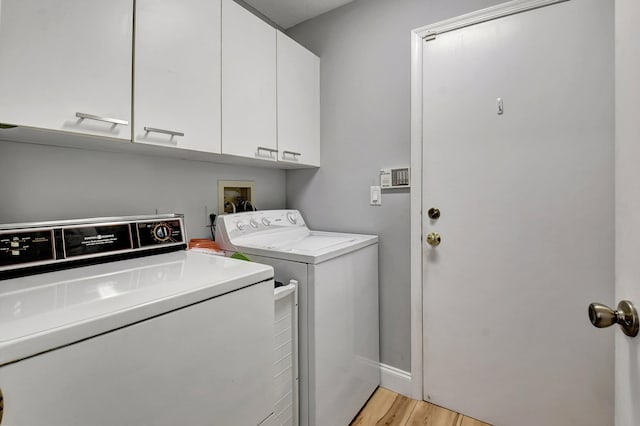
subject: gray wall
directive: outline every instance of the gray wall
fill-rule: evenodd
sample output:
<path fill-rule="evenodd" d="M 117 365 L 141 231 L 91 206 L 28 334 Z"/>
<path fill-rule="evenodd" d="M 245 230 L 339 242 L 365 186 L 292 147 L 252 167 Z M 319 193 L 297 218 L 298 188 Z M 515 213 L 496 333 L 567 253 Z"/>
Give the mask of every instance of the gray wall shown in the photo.
<path fill-rule="evenodd" d="M 184 213 L 189 238 L 210 236 L 206 223 L 205 206 L 212 212 L 217 212 L 217 180 L 254 180 L 256 184 L 256 204 L 260 209 L 285 208 L 285 172 L 281 170 L 245 167 L 132 154 L 104 152 L 0 141 L 0 223 L 46 220 L 100 216 L 114 216 L 143 214 L 166 213 Z"/>
<path fill-rule="evenodd" d="M 410 30 L 499 3 L 495 0 L 357 0 L 352 3 L 287 30 L 289 35 L 321 57 L 321 168 L 316 170 L 287 171 L 287 207 L 301 209 L 311 228 L 376 234 L 380 236 L 380 273 L 381 359 L 384 363 L 410 372 L 410 321 L 409 218 L 410 196 L 407 190 L 384 191 L 380 207 L 369 206 L 369 186 L 378 184 L 378 169 L 385 167 L 410 166 Z"/>

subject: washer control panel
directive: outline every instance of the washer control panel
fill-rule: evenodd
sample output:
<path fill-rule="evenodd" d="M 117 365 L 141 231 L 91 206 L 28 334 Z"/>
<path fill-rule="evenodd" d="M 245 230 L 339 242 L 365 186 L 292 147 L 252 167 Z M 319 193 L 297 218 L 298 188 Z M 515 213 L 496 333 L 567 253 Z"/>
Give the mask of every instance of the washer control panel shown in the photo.
<path fill-rule="evenodd" d="M 216 235 L 216 241 L 220 240 L 225 241 L 239 237 L 265 232 L 275 232 L 282 230 L 302 228 L 307 228 L 302 216 L 299 211 L 295 210 L 266 210 L 223 215 L 217 216 Z"/>

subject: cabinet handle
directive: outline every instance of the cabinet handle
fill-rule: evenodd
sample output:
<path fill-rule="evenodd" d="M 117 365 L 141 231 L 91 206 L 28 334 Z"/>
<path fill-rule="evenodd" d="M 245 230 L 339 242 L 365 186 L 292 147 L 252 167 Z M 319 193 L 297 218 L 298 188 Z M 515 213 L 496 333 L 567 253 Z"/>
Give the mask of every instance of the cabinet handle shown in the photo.
<path fill-rule="evenodd" d="M 2 390 L 0 388 L 0 425 L 2 422 L 4 407 L 4 403 Z"/>
<path fill-rule="evenodd" d="M 261 151 L 266 151 L 270 153 L 270 157 L 271 155 L 271 153 L 277 153 L 278 151 L 279 150 L 275 149 L 264 147 L 258 146 L 257 149 L 258 154 Z"/>
<path fill-rule="evenodd" d="M 289 154 L 294 157 L 292 158 L 295 160 L 297 160 L 297 157 L 302 155 L 301 153 L 297 152 L 295 152 L 286 150 L 282 152 L 283 156 L 283 159 L 285 159 L 285 157 L 288 153 Z"/>
<path fill-rule="evenodd" d="M 144 127 L 145 132 L 151 132 L 165 134 L 173 136 L 183 136 L 186 135 L 182 132 L 167 130 L 149 127 Z"/>
<path fill-rule="evenodd" d="M 103 117 L 84 113 L 78 112 L 76 112 L 76 117 L 83 119 L 87 119 L 105 122 L 117 125 L 121 125 L 128 126 L 129 122 L 125 120 Z"/>

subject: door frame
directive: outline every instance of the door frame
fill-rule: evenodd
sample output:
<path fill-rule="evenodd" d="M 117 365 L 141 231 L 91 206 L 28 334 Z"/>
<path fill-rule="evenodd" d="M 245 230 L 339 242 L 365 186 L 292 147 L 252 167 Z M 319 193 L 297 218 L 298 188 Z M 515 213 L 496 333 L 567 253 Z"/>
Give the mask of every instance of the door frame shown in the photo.
<path fill-rule="evenodd" d="M 445 33 L 488 21 L 571 0 L 514 0 L 412 30 L 411 35 L 411 141 L 410 155 L 411 163 L 410 218 L 410 293 L 411 307 L 410 311 L 411 323 L 411 381 L 404 393 L 415 399 L 423 400 L 423 303 L 422 223 L 422 156 L 423 122 L 422 118 L 423 86 L 423 61 L 422 52 L 424 40 Z"/>

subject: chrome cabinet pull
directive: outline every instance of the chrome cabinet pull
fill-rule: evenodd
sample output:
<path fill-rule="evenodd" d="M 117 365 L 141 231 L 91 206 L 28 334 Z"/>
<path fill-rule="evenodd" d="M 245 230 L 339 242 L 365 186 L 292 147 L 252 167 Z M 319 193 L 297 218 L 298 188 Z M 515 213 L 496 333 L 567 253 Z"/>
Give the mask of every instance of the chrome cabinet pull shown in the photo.
<path fill-rule="evenodd" d="M 76 117 L 82 119 L 87 119 L 105 122 L 117 125 L 122 125 L 127 126 L 129 125 L 129 121 L 117 119 L 98 116 L 90 114 L 88 114 L 80 112 L 76 112 Z"/>
<path fill-rule="evenodd" d="M 258 146 L 257 149 L 259 151 L 266 151 L 271 153 L 276 152 L 277 154 L 278 150 L 276 149 L 275 149 L 264 147 Z"/>
<path fill-rule="evenodd" d="M 283 156 L 283 159 L 285 159 L 285 156 L 288 154 L 292 156 L 294 160 L 297 160 L 297 157 L 302 155 L 301 153 L 297 152 L 295 152 L 286 150 L 282 152 Z"/>
<path fill-rule="evenodd" d="M 272 152 L 277 154 L 278 150 L 276 149 L 264 147 L 258 146 L 257 148 L 257 152 L 259 155 L 260 151 L 264 151 L 269 152 L 269 157 L 271 157 Z"/>
<path fill-rule="evenodd" d="M 145 132 L 149 132 L 165 134 L 173 136 L 183 136 L 186 135 L 182 132 L 167 130 L 149 127 L 144 127 Z"/>

